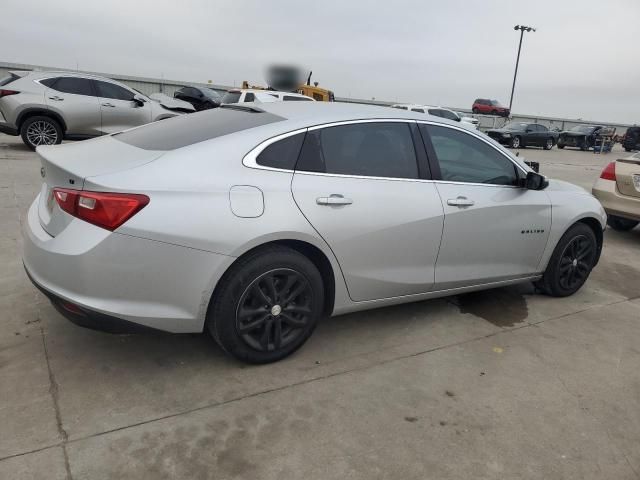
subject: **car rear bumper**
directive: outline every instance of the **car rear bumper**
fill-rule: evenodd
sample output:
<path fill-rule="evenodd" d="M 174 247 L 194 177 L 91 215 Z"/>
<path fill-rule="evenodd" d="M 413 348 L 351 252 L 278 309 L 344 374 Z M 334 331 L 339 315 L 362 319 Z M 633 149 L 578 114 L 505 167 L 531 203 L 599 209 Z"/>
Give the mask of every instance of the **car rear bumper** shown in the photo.
<path fill-rule="evenodd" d="M 601 203 L 607 214 L 624 218 L 636 221 L 640 221 L 640 197 L 634 197 L 621 194 L 617 188 L 615 181 L 602 179 L 598 179 L 592 189 L 592 193 Z"/>
<path fill-rule="evenodd" d="M 153 329 L 177 333 L 201 332 L 203 328 L 209 301 L 215 284 L 229 264 L 233 261 L 232 257 L 107 231 L 77 219 L 72 220 L 65 230 L 55 237 L 51 237 L 40 225 L 37 211 L 38 197 L 28 212 L 24 228 L 24 266 L 32 282 L 50 298 L 55 306 L 63 315 L 76 323 L 92 328 L 114 332 Z"/>

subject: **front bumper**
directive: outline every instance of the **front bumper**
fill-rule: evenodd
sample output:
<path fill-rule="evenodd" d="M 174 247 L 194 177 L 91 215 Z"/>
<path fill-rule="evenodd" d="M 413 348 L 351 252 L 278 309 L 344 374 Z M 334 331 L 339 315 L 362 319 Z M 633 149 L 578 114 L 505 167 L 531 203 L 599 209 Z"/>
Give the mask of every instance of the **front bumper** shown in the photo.
<path fill-rule="evenodd" d="M 17 129 L 7 124 L 3 123 L 0 122 L 0 133 L 9 134 L 7 135 L 17 136 L 19 133 Z"/>
<path fill-rule="evenodd" d="M 608 215 L 616 216 L 636 221 L 640 221 L 640 197 L 634 197 L 626 195 L 622 195 L 617 188 L 615 181 L 602 179 L 598 179 L 592 189 L 592 193 L 600 202 Z"/>
<path fill-rule="evenodd" d="M 84 326 L 110 331 L 131 330 L 132 325 L 176 333 L 202 332 L 208 304 L 216 282 L 232 261 L 232 257 L 107 231 L 75 218 L 57 237 L 51 237 L 40 225 L 37 209 L 38 197 L 29 210 L 24 227 L 24 266 L 33 283 L 47 295 L 64 315 L 77 323 L 89 323 Z"/>

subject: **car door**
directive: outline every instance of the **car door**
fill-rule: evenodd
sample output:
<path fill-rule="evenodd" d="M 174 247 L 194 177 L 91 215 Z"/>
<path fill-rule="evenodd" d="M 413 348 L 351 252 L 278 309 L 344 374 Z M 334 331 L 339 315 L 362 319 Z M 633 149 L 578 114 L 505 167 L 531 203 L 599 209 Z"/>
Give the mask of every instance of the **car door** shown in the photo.
<path fill-rule="evenodd" d="M 91 80 L 86 78 L 71 76 L 61 76 L 56 78 L 41 80 L 40 83 L 49 87 L 45 92 L 45 101 L 48 108 L 59 114 L 64 121 L 66 126 L 65 135 L 92 136 L 101 135 L 101 126 L 100 105 Z"/>
<path fill-rule="evenodd" d="M 444 207 L 445 217 L 443 235 L 435 273 L 435 288 L 441 290 L 531 276 L 537 272 L 538 265 L 547 243 L 551 221 L 551 207 L 549 198 L 544 191 L 534 191 L 517 186 L 527 174 L 500 149 L 480 137 L 456 127 L 429 125 L 421 125 L 431 160 L 434 179 Z"/>
<path fill-rule="evenodd" d="M 362 301 L 428 292 L 434 285 L 434 268 L 440 243 L 443 224 L 443 208 L 434 183 L 425 179 L 428 175 L 425 152 L 415 122 L 379 121 L 358 121 L 345 124 L 310 129 L 306 136 L 292 181 L 292 193 L 297 204 L 304 215 L 333 251 L 340 265 L 351 298 L 356 301 Z"/>
<path fill-rule="evenodd" d="M 147 102 L 141 105 L 134 101 L 135 92 L 113 83 L 99 80 L 95 80 L 96 91 L 99 97 L 101 112 L 101 129 L 104 134 L 109 134 L 117 132 L 133 127 L 145 124 L 151 122 L 151 107 Z"/>

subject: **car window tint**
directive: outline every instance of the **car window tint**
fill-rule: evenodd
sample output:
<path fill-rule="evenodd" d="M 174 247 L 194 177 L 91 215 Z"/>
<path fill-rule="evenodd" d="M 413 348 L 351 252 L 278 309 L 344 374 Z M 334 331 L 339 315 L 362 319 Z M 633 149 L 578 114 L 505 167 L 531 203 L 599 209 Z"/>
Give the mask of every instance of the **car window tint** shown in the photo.
<path fill-rule="evenodd" d="M 286 95 L 284 96 L 283 97 L 283 101 L 312 101 L 312 99 L 308 97 L 302 97 Z"/>
<path fill-rule="evenodd" d="M 235 91 L 229 91 L 224 94 L 224 95 L 222 99 L 222 103 L 230 104 L 238 102 L 242 93 Z"/>
<path fill-rule="evenodd" d="M 399 122 L 382 122 L 378 123 L 363 123 L 325 128 L 309 132 L 301 153 L 297 169 L 302 170 L 336 174 L 396 178 L 418 178 L 417 162 L 411 134 L 407 123 Z"/>
<path fill-rule="evenodd" d="M 547 132 L 548 130 L 548 128 L 546 126 L 542 125 L 537 125 L 538 131 L 541 132 Z"/>
<path fill-rule="evenodd" d="M 244 102 L 251 102 L 255 101 L 255 97 L 254 93 L 248 92 L 245 95 Z"/>
<path fill-rule="evenodd" d="M 94 96 L 91 81 L 87 79 L 74 77 L 59 77 L 52 88 L 57 91 L 66 93 L 89 96 Z"/>
<path fill-rule="evenodd" d="M 446 110 L 442 109 L 441 112 L 442 115 L 441 116 L 447 119 L 456 121 L 458 118 L 453 112 Z"/>
<path fill-rule="evenodd" d="M 172 150 L 229 134 L 268 124 L 279 121 L 286 120 L 282 117 L 265 112 L 258 113 L 231 108 L 222 107 L 205 111 L 198 115 L 182 115 L 168 120 L 151 123 L 138 128 L 114 134 L 112 138 L 143 149 L 164 151 Z"/>
<path fill-rule="evenodd" d="M 418 108 L 412 108 L 413 113 L 414 112 L 425 113 L 424 109 Z"/>
<path fill-rule="evenodd" d="M 53 87 L 55 83 L 58 79 L 58 77 L 53 77 L 55 78 L 49 78 L 40 80 L 39 82 L 43 85 L 47 87 Z"/>
<path fill-rule="evenodd" d="M 440 166 L 442 180 L 461 182 L 480 183 L 503 185 L 517 185 L 518 177 L 515 165 L 504 155 L 491 146 L 469 134 L 456 129 L 431 125 L 420 125 L 428 132 Z"/>
<path fill-rule="evenodd" d="M 428 112 L 431 115 L 441 117 L 441 114 L 439 109 L 429 109 Z"/>
<path fill-rule="evenodd" d="M 302 133 L 293 135 L 273 143 L 265 148 L 256 158 L 256 162 L 260 165 L 276 168 L 293 170 L 297 161 L 305 134 Z"/>
<path fill-rule="evenodd" d="M 7 76 L 0 78 L 0 86 L 4 86 L 20 78 L 19 76 L 12 73 L 10 73 Z"/>
<path fill-rule="evenodd" d="M 96 81 L 97 90 L 100 97 L 105 98 L 130 101 L 133 100 L 134 93 L 124 88 L 114 84 L 107 82 L 100 81 Z"/>

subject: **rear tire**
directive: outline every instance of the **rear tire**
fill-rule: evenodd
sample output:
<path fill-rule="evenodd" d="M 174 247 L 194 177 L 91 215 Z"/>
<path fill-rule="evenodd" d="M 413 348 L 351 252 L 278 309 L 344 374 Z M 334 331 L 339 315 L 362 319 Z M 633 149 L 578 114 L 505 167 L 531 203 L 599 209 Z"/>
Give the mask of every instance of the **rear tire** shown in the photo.
<path fill-rule="evenodd" d="M 546 141 L 545 145 L 542 147 L 546 150 L 551 150 L 553 146 L 553 140 L 552 138 L 548 138 Z"/>
<path fill-rule="evenodd" d="M 522 144 L 521 139 L 519 136 L 515 136 L 511 138 L 510 143 L 510 147 L 515 149 L 522 148 Z"/>
<path fill-rule="evenodd" d="M 233 265 L 220 281 L 207 314 L 206 328 L 225 352 L 244 362 L 259 364 L 274 362 L 290 355 L 304 344 L 313 332 L 323 312 L 324 298 L 324 288 L 321 275 L 316 267 L 307 257 L 292 249 L 280 246 L 272 246 L 256 250 Z"/>
<path fill-rule="evenodd" d="M 557 146 L 558 149 L 564 149 L 565 147 L 565 145 L 560 143 L 558 143 Z"/>
<path fill-rule="evenodd" d="M 63 134 L 60 124 L 52 118 L 45 116 L 33 116 L 24 121 L 20 129 L 20 134 L 25 145 L 32 150 L 35 150 L 37 146 L 44 145 L 55 145 L 61 143 Z"/>
<path fill-rule="evenodd" d="M 640 222 L 623 218 L 617 216 L 609 215 L 607 219 L 607 224 L 613 229 L 619 231 L 628 231 L 636 227 Z"/>
<path fill-rule="evenodd" d="M 479 109 L 475 107 L 473 108 L 472 109 L 472 113 L 475 114 L 479 114 Z"/>
<path fill-rule="evenodd" d="M 536 286 L 545 294 L 557 297 L 570 296 L 580 289 L 587 279 L 596 261 L 598 248 L 595 234 L 590 227 L 582 223 L 576 223 L 561 237 L 550 259 L 542 279 L 537 282 Z"/>

